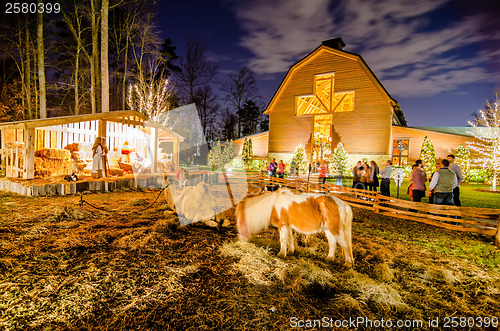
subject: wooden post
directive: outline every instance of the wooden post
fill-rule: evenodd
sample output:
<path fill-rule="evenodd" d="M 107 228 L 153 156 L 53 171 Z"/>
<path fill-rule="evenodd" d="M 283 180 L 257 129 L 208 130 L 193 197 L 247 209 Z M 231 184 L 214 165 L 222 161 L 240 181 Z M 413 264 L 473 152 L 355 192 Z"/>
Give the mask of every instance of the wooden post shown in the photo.
<path fill-rule="evenodd" d="M 106 137 L 107 121 L 103 120 L 99 120 L 98 125 L 98 136 L 101 137 Z"/>
<path fill-rule="evenodd" d="M 375 196 L 374 203 L 373 202 L 373 207 L 375 212 L 378 213 L 380 212 L 380 209 L 378 207 L 380 203 L 380 194 L 378 191 Z"/>
<path fill-rule="evenodd" d="M 35 128 L 25 129 L 24 130 L 25 154 L 24 159 L 24 166 L 23 179 L 34 179 L 34 163 L 35 141 Z"/>
<path fill-rule="evenodd" d="M 497 229 L 495 237 L 495 245 L 500 248 L 500 217 L 499 215 L 498 220 Z"/>
<path fill-rule="evenodd" d="M 179 140 L 176 138 L 174 138 L 173 149 L 173 158 L 174 166 L 176 169 L 178 168 L 180 164 L 179 163 Z"/>
<path fill-rule="evenodd" d="M 151 131 L 152 135 L 151 135 L 154 140 L 152 146 L 153 144 L 153 173 L 157 173 L 158 155 L 158 146 L 159 144 L 158 139 L 159 141 L 158 129 L 154 127 L 151 128 L 152 132 Z"/>

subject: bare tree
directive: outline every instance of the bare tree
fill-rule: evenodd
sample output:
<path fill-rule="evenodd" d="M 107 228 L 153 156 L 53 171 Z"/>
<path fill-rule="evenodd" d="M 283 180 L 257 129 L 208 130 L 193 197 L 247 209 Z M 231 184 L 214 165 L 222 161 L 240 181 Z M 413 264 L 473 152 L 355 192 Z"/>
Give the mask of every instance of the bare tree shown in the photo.
<path fill-rule="evenodd" d="M 216 120 L 217 114 L 220 108 L 217 102 L 217 97 L 214 93 L 210 85 L 204 85 L 196 90 L 194 101 L 196 103 L 199 116 L 205 137 L 208 139 L 212 139 L 214 135 L 213 129 L 213 125 Z"/>
<path fill-rule="evenodd" d="M 45 73 L 45 56 L 43 30 L 43 14 L 40 10 L 37 14 L 37 45 L 38 67 L 39 86 L 40 96 L 40 118 L 47 118 L 46 105 L 46 96 Z M 42 0 L 38 0 L 38 5 L 42 4 Z"/>
<path fill-rule="evenodd" d="M 102 0 L 101 15 L 101 112 L 109 112 L 109 73 L 108 50 L 108 22 L 109 0 Z"/>
<path fill-rule="evenodd" d="M 244 103 L 247 99 L 252 100 L 258 91 L 255 78 L 253 72 L 245 66 L 239 70 L 228 73 L 229 81 L 223 84 L 222 89 L 226 94 L 226 99 L 234 108 L 238 117 L 237 132 L 239 138 L 241 135 L 241 121 L 243 114 L 242 110 Z"/>
<path fill-rule="evenodd" d="M 182 71 L 175 74 L 178 85 L 186 95 L 187 103 L 194 103 L 196 88 L 205 85 L 209 84 L 218 71 L 218 67 L 207 59 L 206 54 L 209 48 L 200 40 L 188 40 L 186 47 L 186 55 L 181 59 L 180 66 Z"/>

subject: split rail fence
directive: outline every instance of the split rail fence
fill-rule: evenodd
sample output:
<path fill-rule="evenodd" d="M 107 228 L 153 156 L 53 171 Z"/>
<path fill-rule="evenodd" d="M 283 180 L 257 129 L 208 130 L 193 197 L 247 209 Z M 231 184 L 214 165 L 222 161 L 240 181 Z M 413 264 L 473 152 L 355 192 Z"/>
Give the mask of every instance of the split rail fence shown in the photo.
<path fill-rule="evenodd" d="M 423 223 L 451 230 L 478 233 L 495 237 L 495 245 L 500 247 L 500 209 L 461 207 L 413 202 L 384 196 L 377 192 L 350 188 L 328 183 L 322 184 L 310 182 L 306 180 L 297 178 L 293 179 L 287 179 L 251 174 L 249 178 L 249 183 L 264 185 L 271 187 L 278 185 L 283 187 L 287 187 L 297 192 L 306 192 L 327 193 L 338 197 L 352 206 L 370 210 L 376 213 L 380 214 Z"/>

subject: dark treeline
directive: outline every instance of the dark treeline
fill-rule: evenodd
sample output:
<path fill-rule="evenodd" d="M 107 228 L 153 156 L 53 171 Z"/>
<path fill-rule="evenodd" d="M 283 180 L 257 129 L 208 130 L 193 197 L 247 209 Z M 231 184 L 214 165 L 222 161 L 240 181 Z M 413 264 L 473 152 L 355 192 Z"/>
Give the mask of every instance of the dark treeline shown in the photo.
<path fill-rule="evenodd" d="M 42 15 L 37 13 L 0 14 L 0 122 L 131 109 L 141 112 L 152 118 L 170 109 L 190 103 L 196 103 L 206 140 L 223 139 L 233 139 L 267 130 L 268 125 L 267 116 L 262 115 L 263 102 L 259 95 L 254 75 L 251 70 L 245 67 L 232 71 L 225 75 L 218 75 L 218 64 L 207 59 L 208 46 L 202 40 L 186 40 L 185 54 L 176 54 L 176 48 L 171 39 L 162 39 L 155 15 L 154 0 L 71 0 L 60 2 L 60 11 Z M 155 96 L 154 101 L 145 101 L 151 93 Z"/>

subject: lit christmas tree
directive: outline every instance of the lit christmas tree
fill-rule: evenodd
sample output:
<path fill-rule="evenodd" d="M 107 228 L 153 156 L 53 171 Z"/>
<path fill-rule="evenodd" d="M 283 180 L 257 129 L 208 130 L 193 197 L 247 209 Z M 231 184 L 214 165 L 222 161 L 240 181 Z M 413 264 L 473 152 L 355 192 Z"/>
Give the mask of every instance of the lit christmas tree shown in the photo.
<path fill-rule="evenodd" d="M 219 168 L 222 164 L 222 152 L 221 147 L 220 140 L 217 140 L 213 145 L 211 151 L 210 149 L 209 158 L 211 157 L 212 161 L 211 163 L 212 169 Z M 210 164 L 210 159 L 209 162 Z"/>
<path fill-rule="evenodd" d="M 470 133 L 476 138 L 476 141 L 471 142 L 467 142 L 467 144 L 471 150 L 477 153 L 478 157 L 472 160 L 474 164 L 483 168 L 490 170 L 493 174 L 492 189 L 496 191 L 497 181 L 497 174 L 500 170 L 500 100 L 497 92 L 495 102 L 492 103 L 488 101 L 486 105 L 486 110 L 479 110 L 479 114 L 477 114 L 474 122 L 469 121 L 469 125 L 478 129 Z"/>
<path fill-rule="evenodd" d="M 305 173 L 307 171 L 308 167 L 307 159 L 304 145 L 300 144 L 295 148 L 295 149 L 291 162 L 295 162 L 297 168 L 299 172 Z"/>
<path fill-rule="evenodd" d="M 334 150 L 334 151 L 330 157 L 330 163 L 329 167 L 331 172 L 337 175 L 345 175 L 349 174 L 348 167 L 348 154 L 345 150 L 342 143 L 340 141 L 337 146 Z"/>
<path fill-rule="evenodd" d="M 430 178 L 430 177 L 435 170 L 435 163 L 436 165 L 435 156 L 435 152 L 433 144 L 431 139 L 430 141 L 426 135 L 425 137 L 422 146 L 420 156 L 419 158 L 423 161 L 423 168 L 426 173 L 428 178 Z"/>
<path fill-rule="evenodd" d="M 233 141 L 231 140 L 226 142 L 222 155 L 222 165 L 225 167 L 230 167 L 231 164 L 233 159 L 234 153 Z"/>
<path fill-rule="evenodd" d="M 252 165 L 253 159 L 253 153 L 252 140 L 245 137 L 243 145 L 242 154 L 243 159 L 244 163 L 244 166 L 246 170 L 250 170 Z"/>
<path fill-rule="evenodd" d="M 469 181 L 469 175 L 471 159 L 469 147 L 460 144 L 457 149 L 455 155 L 455 162 L 460 168 L 461 169 L 464 181 Z"/>

